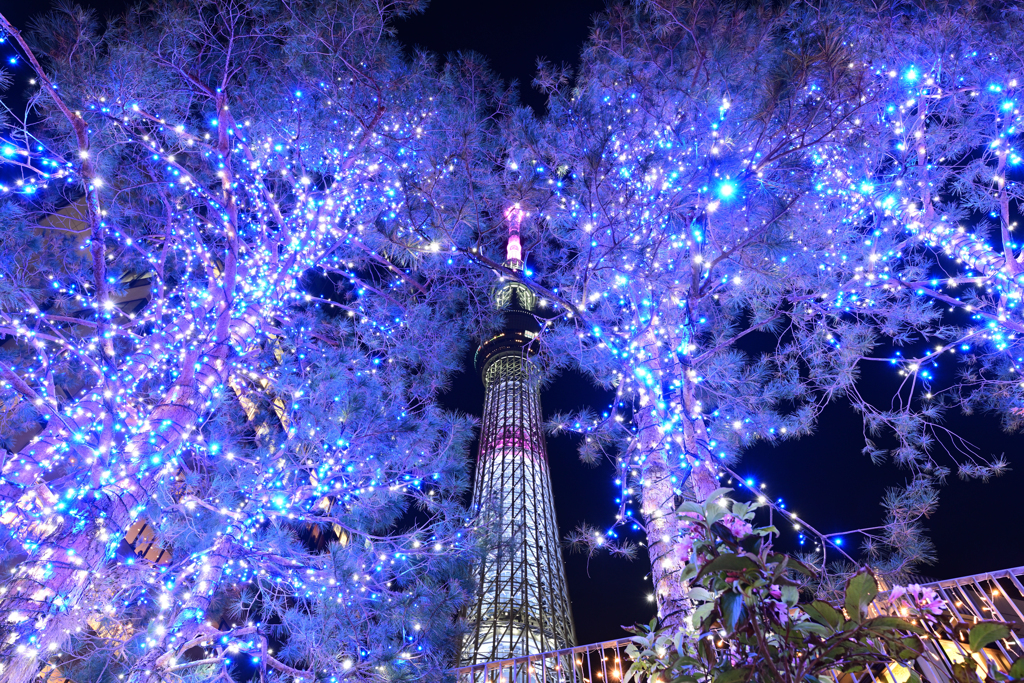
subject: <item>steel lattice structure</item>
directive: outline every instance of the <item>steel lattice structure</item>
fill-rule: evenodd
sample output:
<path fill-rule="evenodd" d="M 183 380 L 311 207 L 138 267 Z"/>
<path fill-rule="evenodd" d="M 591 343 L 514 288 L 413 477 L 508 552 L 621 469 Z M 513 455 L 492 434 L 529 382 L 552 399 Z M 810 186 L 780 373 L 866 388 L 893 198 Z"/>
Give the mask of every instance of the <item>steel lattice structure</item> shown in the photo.
<path fill-rule="evenodd" d="M 476 360 L 485 386 L 485 401 L 473 499 L 482 526 L 499 531 L 501 540 L 478 568 L 478 594 L 468 615 L 473 628 L 464 641 L 461 658 L 463 666 L 571 647 L 576 643 L 552 494 L 546 450 L 541 424 L 538 369 L 531 357 L 538 352 L 538 322 L 533 313 L 537 300 L 532 291 L 517 282 L 505 282 L 495 289 L 494 302 L 505 314 L 505 330 L 479 347 Z M 508 266 L 518 270 L 523 266 L 518 252 L 518 220 L 510 237 Z"/>

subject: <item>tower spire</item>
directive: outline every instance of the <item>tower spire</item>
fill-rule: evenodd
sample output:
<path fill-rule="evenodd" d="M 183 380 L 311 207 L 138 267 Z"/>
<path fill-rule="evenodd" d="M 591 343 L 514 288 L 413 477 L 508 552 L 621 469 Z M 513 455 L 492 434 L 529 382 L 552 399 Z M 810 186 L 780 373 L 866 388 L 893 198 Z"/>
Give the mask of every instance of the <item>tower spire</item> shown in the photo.
<path fill-rule="evenodd" d="M 523 266 L 522 255 L 522 249 L 520 233 L 522 220 L 527 215 L 518 202 L 505 209 L 505 217 L 509 225 L 509 235 L 506 250 L 506 257 L 505 266 L 515 270 L 522 270 Z"/>

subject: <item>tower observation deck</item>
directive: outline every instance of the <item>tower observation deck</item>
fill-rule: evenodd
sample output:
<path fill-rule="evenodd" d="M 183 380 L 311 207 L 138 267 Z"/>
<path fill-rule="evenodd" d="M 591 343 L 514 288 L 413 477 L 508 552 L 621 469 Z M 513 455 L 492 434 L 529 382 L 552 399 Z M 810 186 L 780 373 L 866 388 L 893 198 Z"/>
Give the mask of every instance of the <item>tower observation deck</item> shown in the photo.
<path fill-rule="evenodd" d="M 462 649 L 463 666 L 557 650 L 576 645 L 553 501 L 545 443 L 541 427 L 538 370 L 532 358 L 539 352 L 536 294 L 519 282 L 505 281 L 496 286 L 493 296 L 495 305 L 504 312 L 504 330 L 478 347 L 475 362 L 485 386 L 485 399 L 473 499 L 482 526 L 498 530 L 501 539 L 477 569 L 478 592 L 468 614 L 472 631 L 466 635 Z M 519 230 L 524 213 L 516 205 L 506 212 L 510 227 L 506 267 L 523 270 Z"/>

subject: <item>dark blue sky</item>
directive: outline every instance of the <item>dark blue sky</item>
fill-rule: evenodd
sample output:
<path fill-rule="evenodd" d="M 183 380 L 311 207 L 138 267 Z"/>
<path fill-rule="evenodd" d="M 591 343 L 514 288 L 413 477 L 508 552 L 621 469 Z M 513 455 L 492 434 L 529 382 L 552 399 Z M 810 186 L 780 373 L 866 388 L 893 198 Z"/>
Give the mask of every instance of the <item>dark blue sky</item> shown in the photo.
<path fill-rule="evenodd" d="M 486 56 L 491 68 L 508 80 L 518 80 L 523 102 L 540 111 L 545 103 L 543 95 L 531 87 L 537 58 L 542 58 L 552 63 L 578 64 L 580 48 L 588 36 L 592 16 L 604 9 L 605 0 L 431 0 L 426 12 L 397 22 L 398 37 L 404 44 L 422 47 L 440 55 L 462 51 L 474 51 Z"/>

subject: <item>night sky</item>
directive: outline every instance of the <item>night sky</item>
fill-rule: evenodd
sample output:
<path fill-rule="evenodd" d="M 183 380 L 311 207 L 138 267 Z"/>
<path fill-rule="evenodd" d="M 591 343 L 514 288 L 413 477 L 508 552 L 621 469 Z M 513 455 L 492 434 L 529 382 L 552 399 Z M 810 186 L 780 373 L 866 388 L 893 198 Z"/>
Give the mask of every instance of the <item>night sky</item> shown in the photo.
<path fill-rule="evenodd" d="M 537 57 L 575 65 L 593 15 L 604 7 L 603 0 L 433 0 L 426 12 L 397 23 L 398 38 L 408 47 L 420 47 L 438 54 L 470 50 L 483 54 L 500 77 L 519 82 L 522 101 L 542 113 L 545 98 L 530 86 Z M 859 416 L 841 403 L 825 410 L 814 436 L 773 446 L 759 445 L 750 450 L 736 469 L 745 476 L 766 484 L 768 496 L 785 499 L 788 507 L 826 534 L 880 523 L 882 510 L 879 504 L 884 488 L 904 483 L 910 475 L 893 465 L 875 466 L 860 452 L 864 445 Z M 1024 487 L 1024 464 L 1016 462 L 1024 437 L 1003 434 L 995 417 L 951 418 L 949 426 L 975 443 L 983 455 L 1006 454 L 1014 471 L 988 483 L 951 479 L 941 492 L 939 510 L 927 523 L 938 552 L 938 563 L 921 571 L 926 578 L 946 578 L 1024 565 L 1024 536 L 1020 524 Z M 653 613 L 648 563 L 642 557 L 632 562 L 608 558 L 587 559 L 570 553 L 565 556 L 578 638 L 584 644 L 623 636 L 620 625 L 649 620 Z M 579 463 L 572 437 L 549 438 L 549 454 L 558 518 L 563 535 L 584 521 L 606 529 L 616 513 L 614 475 L 610 463 L 594 468 Z M 603 411 L 611 398 L 579 375 L 567 374 L 554 380 L 542 396 L 545 414 L 575 410 L 588 405 Z M 471 366 L 471 352 L 463 371 L 444 400 L 447 406 L 480 416 L 484 390 Z M 2 10 L 14 24 L 23 27 L 31 14 L 47 9 L 47 1 L 5 2 Z M 865 383 L 882 392 L 892 383 L 892 372 L 885 363 L 865 370 Z M 115 12 L 126 4 L 121 0 L 97 0 L 81 3 L 97 7 L 103 15 Z M 783 527 L 782 546 L 794 547 L 794 534 Z"/>

